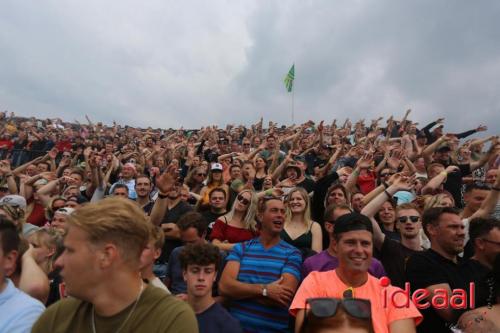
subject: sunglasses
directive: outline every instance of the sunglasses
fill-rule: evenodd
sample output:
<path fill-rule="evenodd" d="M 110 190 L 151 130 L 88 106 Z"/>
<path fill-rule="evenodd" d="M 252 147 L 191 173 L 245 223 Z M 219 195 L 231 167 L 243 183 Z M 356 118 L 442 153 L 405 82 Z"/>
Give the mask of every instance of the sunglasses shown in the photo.
<path fill-rule="evenodd" d="M 207 175 L 204 173 L 198 173 L 197 176 L 201 176 L 205 177 Z"/>
<path fill-rule="evenodd" d="M 240 195 L 237 196 L 238 201 L 243 204 L 246 205 L 248 205 L 250 202 L 251 201 L 247 199 L 240 194 Z"/>
<path fill-rule="evenodd" d="M 404 223 L 408 221 L 408 218 L 412 223 L 416 223 L 419 222 L 420 218 L 419 216 L 401 216 L 398 218 L 399 222 Z"/>
<path fill-rule="evenodd" d="M 342 299 L 334 298 L 310 298 L 305 301 L 310 307 L 310 314 L 316 318 L 323 319 L 335 316 L 341 305 L 347 314 L 353 317 L 364 320 L 371 320 L 371 303 L 369 300 L 352 298 L 346 298 Z M 307 316 L 304 321 L 306 323 Z"/>
<path fill-rule="evenodd" d="M 383 177 L 391 176 L 395 174 L 396 173 L 381 173 L 380 176 Z"/>

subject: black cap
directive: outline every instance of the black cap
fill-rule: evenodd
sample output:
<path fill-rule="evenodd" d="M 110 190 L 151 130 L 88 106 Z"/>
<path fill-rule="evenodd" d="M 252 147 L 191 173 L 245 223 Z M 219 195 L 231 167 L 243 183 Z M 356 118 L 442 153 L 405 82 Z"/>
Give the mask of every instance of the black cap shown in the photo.
<path fill-rule="evenodd" d="M 370 219 L 364 215 L 355 212 L 353 213 L 343 215 L 336 220 L 334 229 L 333 234 L 338 235 L 346 232 L 360 230 L 365 230 L 373 233 L 372 223 Z"/>

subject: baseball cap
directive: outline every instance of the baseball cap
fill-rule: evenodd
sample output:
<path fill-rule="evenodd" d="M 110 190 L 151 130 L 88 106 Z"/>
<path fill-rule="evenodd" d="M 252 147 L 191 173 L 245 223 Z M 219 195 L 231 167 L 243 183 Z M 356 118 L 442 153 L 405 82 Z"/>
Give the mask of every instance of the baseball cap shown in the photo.
<path fill-rule="evenodd" d="M 301 169 L 298 166 L 295 162 L 291 162 L 286 166 L 285 171 L 291 168 L 295 169 L 298 175 L 300 176 L 302 173 Z"/>
<path fill-rule="evenodd" d="M 334 229 L 333 234 L 336 235 L 350 231 L 365 230 L 373 233 L 373 229 L 372 224 L 369 218 L 364 215 L 357 213 L 353 212 L 353 213 L 343 215 L 336 220 Z"/>
<path fill-rule="evenodd" d="M 302 162 L 306 162 L 305 156 L 301 155 L 297 155 L 292 158 L 296 161 Z"/>
<path fill-rule="evenodd" d="M 440 145 L 437 149 L 436 151 L 438 152 L 442 152 L 451 151 L 451 149 L 448 144 L 445 143 L 445 144 Z"/>
<path fill-rule="evenodd" d="M 223 171 L 223 167 L 222 164 L 218 163 L 213 163 L 211 167 L 211 170 L 214 171 L 214 170 L 219 171 Z"/>
<path fill-rule="evenodd" d="M 69 215 L 73 213 L 75 209 L 70 207 L 64 207 L 59 209 L 55 212 L 63 215 Z"/>
<path fill-rule="evenodd" d="M 7 195 L 0 199 L 0 205 L 4 205 L 15 206 L 22 208 L 20 209 L 25 209 L 27 205 L 25 198 L 21 196 L 17 195 Z"/>

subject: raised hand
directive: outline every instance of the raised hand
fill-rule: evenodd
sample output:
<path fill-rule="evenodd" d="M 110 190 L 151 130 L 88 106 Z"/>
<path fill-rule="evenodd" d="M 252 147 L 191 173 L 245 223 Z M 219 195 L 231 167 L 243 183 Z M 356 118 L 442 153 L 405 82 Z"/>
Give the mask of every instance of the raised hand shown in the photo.
<path fill-rule="evenodd" d="M 166 171 L 158 177 L 156 179 L 156 185 L 158 189 L 159 189 L 161 193 L 166 193 L 172 190 L 174 187 L 176 183 L 178 176 L 178 171 L 175 166 L 175 165 L 170 164 L 172 165 L 169 165 Z"/>
<path fill-rule="evenodd" d="M 3 160 L 1 161 L 0 162 L 0 173 L 4 174 L 3 175 L 11 173 L 11 171 L 10 162 L 7 160 Z"/>
<path fill-rule="evenodd" d="M 396 187 L 399 191 L 411 191 L 415 186 L 415 176 L 410 177 L 401 175 L 399 173 L 398 177 L 394 177 L 393 181 L 391 185 Z"/>
<path fill-rule="evenodd" d="M 391 168 L 396 170 L 399 168 L 401 161 L 402 154 L 401 151 L 397 150 L 398 151 L 393 151 L 391 155 L 388 159 L 387 161 L 387 165 Z"/>
<path fill-rule="evenodd" d="M 365 153 L 357 162 L 357 166 L 361 169 L 368 169 L 371 167 L 373 160 L 373 154 L 369 153 Z"/>
<path fill-rule="evenodd" d="M 476 128 L 476 132 L 486 131 L 488 128 L 488 127 L 484 125 L 480 125 Z"/>

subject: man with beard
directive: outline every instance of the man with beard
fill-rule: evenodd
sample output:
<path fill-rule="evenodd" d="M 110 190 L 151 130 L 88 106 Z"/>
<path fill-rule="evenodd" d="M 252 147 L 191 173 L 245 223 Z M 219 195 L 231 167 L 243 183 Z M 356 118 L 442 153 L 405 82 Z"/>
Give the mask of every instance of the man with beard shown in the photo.
<path fill-rule="evenodd" d="M 227 263 L 222 275 L 219 285 L 221 295 L 231 299 L 230 313 L 239 320 L 245 331 L 252 332 L 289 332 L 288 327 L 289 319 L 287 310 L 300 280 L 301 252 L 281 239 L 280 234 L 284 227 L 285 209 L 284 204 L 279 198 L 270 196 L 259 199 L 257 217 L 261 224 L 260 236 L 249 241 L 236 244 L 226 259 Z"/>
<path fill-rule="evenodd" d="M 151 211 L 150 222 L 161 227 L 165 234 L 165 243 L 160 257 L 155 268 L 155 273 L 164 276 L 166 272 L 166 263 L 171 253 L 174 248 L 182 245 L 180 238 L 180 231 L 176 223 L 185 213 L 194 210 L 189 204 L 181 199 L 181 192 L 182 184 L 177 181 L 178 175 L 178 171 L 174 165 L 167 167 L 167 171 L 160 176 L 156 178 L 156 185 L 159 191 L 157 200 L 155 202 Z"/>
<path fill-rule="evenodd" d="M 422 220 L 424 230 L 431 243 L 430 249 L 416 253 L 408 259 L 406 267 L 406 275 L 413 291 L 417 289 L 426 289 L 429 293 L 425 301 L 431 301 L 437 288 L 447 290 L 447 295 L 451 296 L 453 289 L 467 290 L 467 282 L 460 273 L 459 267 L 460 259 L 459 254 L 463 252 L 466 232 L 464 224 L 459 215 L 459 209 L 448 207 L 436 207 L 424 211 Z M 422 310 L 424 319 L 417 332 L 441 332 L 446 333 L 451 332 L 450 327 L 457 320 L 460 313 L 450 307 L 443 309 L 438 309 L 432 307 Z"/>
<path fill-rule="evenodd" d="M 136 177 L 135 189 L 137 196 L 136 202 L 137 202 L 147 215 L 150 215 L 152 209 L 154 204 L 150 197 L 150 194 L 152 190 L 152 186 L 151 181 L 149 177 L 145 175 L 140 175 Z"/>

